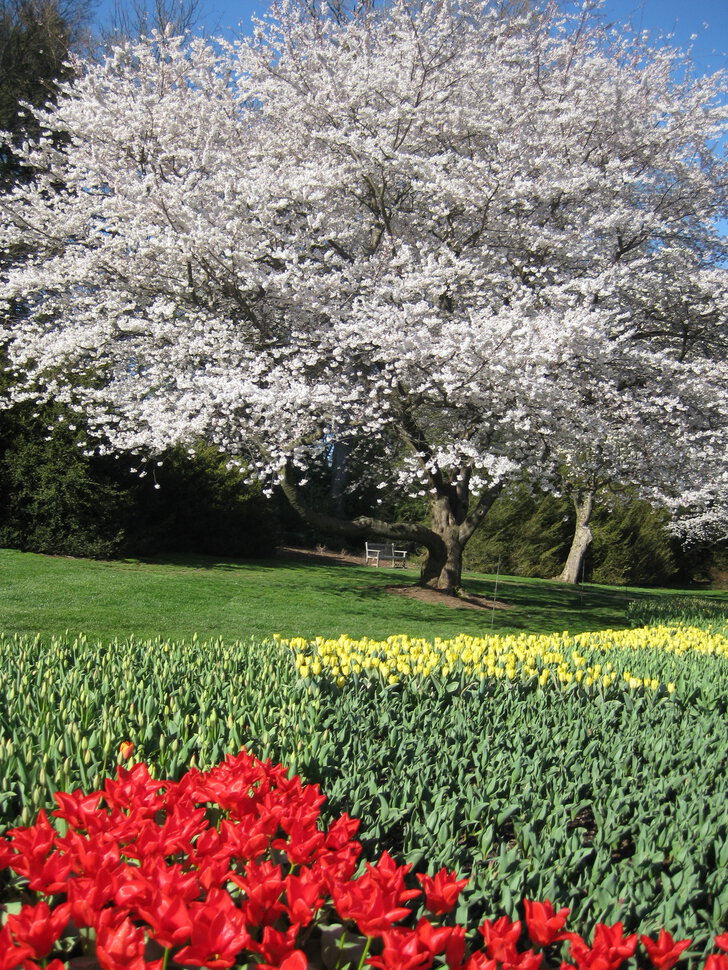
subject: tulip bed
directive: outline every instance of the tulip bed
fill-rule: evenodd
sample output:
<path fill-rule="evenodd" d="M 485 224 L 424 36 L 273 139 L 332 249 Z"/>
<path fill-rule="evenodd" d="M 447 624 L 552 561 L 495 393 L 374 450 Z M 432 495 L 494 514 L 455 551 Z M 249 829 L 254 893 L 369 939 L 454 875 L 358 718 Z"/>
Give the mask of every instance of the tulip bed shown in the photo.
<path fill-rule="evenodd" d="M 52 810 L 56 791 L 99 790 L 116 770 L 120 745 L 155 778 L 181 780 L 192 767 L 209 768 L 242 748 L 285 765 L 328 795 L 321 817 L 330 826 L 344 811 L 361 818 L 360 840 L 369 860 L 388 854 L 423 877 L 445 869 L 468 878 L 451 917 L 472 935 L 486 920 L 523 918 L 523 899 L 549 901 L 570 909 L 570 930 L 592 940 L 597 924 L 657 938 L 664 927 L 678 939 L 693 939 L 688 955 L 701 965 L 728 924 L 728 784 L 724 767 L 728 742 L 728 672 L 724 627 L 673 627 L 548 640 L 562 659 L 548 662 L 549 669 L 567 668 L 573 678 L 543 677 L 538 661 L 502 658 L 503 675 L 475 676 L 466 655 L 452 655 L 454 642 L 429 645 L 448 662 L 425 673 L 402 672 L 394 684 L 379 670 L 339 672 L 322 664 L 320 676 L 312 668 L 317 643 L 126 641 L 103 645 L 80 638 L 0 638 L 0 827 L 29 826 L 42 810 Z M 411 927 L 428 914 L 422 899 L 407 900 Z M 18 885 L 0 876 L 0 899 L 17 900 Z M 330 656 L 356 647 L 344 638 L 329 643 Z M 502 640 L 502 651 L 515 653 L 514 638 Z M 472 653 L 478 644 L 458 638 Z M 309 660 L 304 674 L 298 654 Z"/>
<path fill-rule="evenodd" d="M 534 680 L 541 686 L 578 684 L 584 688 L 606 689 L 620 679 L 633 689 L 665 690 L 674 693 L 676 679 L 684 680 L 686 666 L 685 659 L 703 655 L 728 658 L 728 638 L 723 631 L 680 625 L 658 625 L 623 631 L 608 630 L 571 636 L 567 634 L 490 636 L 478 637 L 462 635 L 450 640 L 413 638 L 403 635 L 391 636 L 384 641 L 356 640 L 343 636 L 336 639 L 274 639 L 294 653 L 298 672 L 305 678 L 331 677 L 340 688 L 350 676 L 381 679 L 385 684 L 396 684 L 403 678 L 448 677 L 453 674 L 478 681 L 490 678 L 526 681 Z"/>
<path fill-rule="evenodd" d="M 0 970 L 64 970 L 73 964 L 112 970 L 163 970 L 174 967 L 257 967 L 261 970 L 295 970 L 375 967 L 381 970 L 413 970 L 435 966 L 458 970 L 534 970 L 561 962 L 561 970 L 616 970 L 637 952 L 638 933 L 625 935 L 622 923 L 596 925 L 590 942 L 566 928 L 568 907 L 555 911 L 550 901 L 523 900 L 524 920 L 485 919 L 476 942 L 450 916 L 467 881 L 444 869 L 412 879 L 409 865 L 398 865 L 386 851 L 375 864 L 361 865 L 361 844 L 353 839 L 359 823 L 344 814 L 324 829 L 319 823 L 321 796 L 316 786 L 305 786 L 282 767 L 259 761 L 243 751 L 205 773 L 192 769 L 178 781 L 153 779 L 144 763 L 122 769 L 97 792 L 57 793 L 54 829 L 44 811 L 34 826 L 15 829 L 0 841 L 0 867 L 11 871 L 32 899 L 8 916 L 0 932 Z M 662 930 L 656 939 L 641 934 L 642 954 L 656 970 L 670 970 L 692 943 Z M 713 952 L 705 962 L 705 970 L 728 970 L 728 956 Z M 425 914 L 416 919 L 409 901 L 423 898 Z M 716 946 L 728 950 L 728 933 L 715 938 Z"/>

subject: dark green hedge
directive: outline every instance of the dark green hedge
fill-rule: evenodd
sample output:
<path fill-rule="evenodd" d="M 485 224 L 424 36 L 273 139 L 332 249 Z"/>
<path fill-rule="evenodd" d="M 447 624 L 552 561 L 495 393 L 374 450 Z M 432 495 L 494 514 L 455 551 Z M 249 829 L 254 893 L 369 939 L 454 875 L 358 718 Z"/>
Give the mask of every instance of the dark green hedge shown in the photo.
<path fill-rule="evenodd" d="M 28 406 L 0 415 L 0 545 L 37 553 L 102 558 L 184 552 L 241 558 L 259 558 L 271 554 L 277 545 L 279 528 L 276 511 L 259 486 L 247 486 L 237 469 L 227 469 L 227 459 L 214 448 L 200 444 L 193 456 L 180 446 L 158 456 L 98 456 L 85 441 L 88 436 L 64 407 L 47 405 L 35 412 Z"/>

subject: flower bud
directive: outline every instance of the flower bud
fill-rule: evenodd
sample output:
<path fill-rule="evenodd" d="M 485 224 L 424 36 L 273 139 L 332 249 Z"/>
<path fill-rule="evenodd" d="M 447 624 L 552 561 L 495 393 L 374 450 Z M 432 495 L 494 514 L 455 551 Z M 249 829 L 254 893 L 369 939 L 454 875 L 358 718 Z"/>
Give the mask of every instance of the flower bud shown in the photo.
<path fill-rule="evenodd" d="M 119 753 L 122 760 L 128 760 L 133 753 L 135 745 L 132 741 L 127 740 L 127 741 L 122 742 L 119 748 Z"/>

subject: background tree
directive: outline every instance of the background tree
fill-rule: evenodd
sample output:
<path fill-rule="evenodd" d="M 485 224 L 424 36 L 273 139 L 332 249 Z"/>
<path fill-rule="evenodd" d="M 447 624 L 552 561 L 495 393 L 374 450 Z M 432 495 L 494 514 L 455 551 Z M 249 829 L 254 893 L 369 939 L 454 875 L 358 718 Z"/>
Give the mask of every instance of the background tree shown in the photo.
<path fill-rule="evenodd" d="M 119 486 L 92 467 L 77 445 L 80 434 L 57 420 L 63 413 L 62 406 L 51 403 L 38 406 L 22 405 L 0 414 L 0 542 L 26 549 L 67 554 L 111 555 L 118 550 L 122 531 L 119 521 L 122 504 Z M 73 76 L 72 51 L 86 42 L 90 10 L 89 0 L 0 0 L 0 129 L 6 132 L 0 152 L 0 194 L 33 177 L 33 171 L 22 164 L 18 155 L 25 140 L 39 137 L 41 129 L 35 116 L 25 105 L 40 107 L 56 101 L 59 84 Z M 12 246 L 3 248 L 0 263 L 26 261 L 32 254 L 32 239 L 20 239 Z M 0 371 L 0 384 L 7 395 L 11 375 Z M 10 321 L 19 311 L 17 301 L 4 308 Z M 60 145 L 65 137 L 55 132 L 51 137 Z"/>
<path fill-rule="evenodd" d="M 517 482 L 503 491 L 482 525 L 465 550 L 464 561 L 466 568 L 484 572 L 543 578 L 552 578 L 566 556 L 573 527 L 573 517 L 567 500 Z"/>
<path fill-rule="evenodd" d="M 5 190 L 16 181 L 30 176 L 29 170 L 19 163 L 16 151 L 27 137 L 37 137 L 40 131 L 36 117 L 23 106 L 26 101 L 37 108 L 55 101 L 59 83 L 73 77 L 73 68 L 69 62 L 70 52 L 82 43 L 87 36 L 92 0 L 0 0 L 0 129 L 9 136 L 0 150 L 0 191 Z"/>
<path fill-rule="evenodd" d="M 669 530 L 669 514 L 662 508 L 656 509 L 648 503 L 625 495 L 616 495 L 611 502 L 599 508 L 593 519 L 594 541 L 588 575 L 592 582 L 615 585 L 650 586 L 690 585 L 697 580 L 707 581 L 708 576 L 697 574 L 694 565 L 671 536 Z"/>
<path fill-rule="evenodd" d="M 363 8 L 348 20 L 312 18 L 298 6 L 282 5 L 252 39 L 237 45 L 156 37 L 89 67 L 42 123 L 67 130 L 73 153 L 41 141 L 24 156 L 37 175 L 9 201 L 3 242 L 31 233 L 43 256 L 6 274 L 1 298 L 23 303 L 23 320 L 7 330 L 8 352 L 26 393 L 57 397 L 83 412 L 115 448 L 155 452 L 202 436 L 261 476 L 279 477 L 290 500 L 321 529 L 361 538 L 369 534 L 421 543 L 428 550 L 421 581 L 452 591 L 460 584 L 463 549 L 510 476 L 537 477 L 564 440 L 599 445 L 621 419 L 650 430 L 657 451 L 661 436 L 691 433 L 697 460 L 718 452 L 726 427 L 726 363 L 718 359 L 686 359 L 669 340 L 654 338 L 631 322 L 637 302 L 659 305 L 669 265 L 700 262 L 717 274 L 725 249 L 714 220 L 725 209 L 726 168 L 716 144 L 726 128 L 724 76 L 693 78 L 677 52 L 636 48 L 628 32 L 605 32 L 586 10 L 574 19 L 548 10 L 503 18 L 500 6 L 474 1 Z M 429 526 L 364 516 L 343 522 L 306 507 L 295 485 L 324 442 L 353 434 L 380 444 L 379 478 L 428 499 Z M 719 313 L 705 319 L 706 329 L 721 333 L 726 320 Z M 70 191 L 53 197 L 47 187 L 60 178 Z"/>
<path fill-rule="evenodd" d="M 114 461 L 109 459 L 90 459 L 79 446 L 84 436 L 81 429 L 69 424 L 64 407 L 48 404 L 35 411 L 25 404 L 0 424 L 0 545 L 39 553 L 97 558 L 110 558 L 124 551 L 131 501 L 128 476 L 124 484 Z"/>
<path fill-rule="evenodd" d="M 224 457 L 204 447 L 183 462 L 178 451 L 168 451 L 149 477 L 141 478 L 129 470 L 132 463 L 91 454 L 83 416 L 69 414 L 67 406 L 54 401 L 42 404 L 22 403 L 0 414 L 0 544 L 34 552 L 107 558 L 122 554 L 187 552 L 242 556 L 270 555 L 279 531 L 271 503 L 264 501 L 258 490 L 244 487 L 238 474 L 226 471 Z M 73 54 L 93 46 L 89 29 L 91 0 L 0 0 L 0 126 L 7 138 L 0 160 L 0 191 L 9 192 L 17 183 L 33 178 L 33 171 L 20 163 L 18 153 L 25 140 L 39 138 L 42 129 L 26 102 L 38 107 L 55 102 L 59 84 L 74 77 Z M 118 5 L 111 33 L 116 40 L 157 29 L 180 33 L 195 26 L 199 8 L 198 2 L 175 3 L 158 0 L 153 4 Z M 31 237 L 4 251 L 4 259 L 22 261 L 32 256 Z M 5 308 L 10 320 L 23 314 L 23 305 L 17 301 Z M 64 134 L 52 134 L 54 144 L 69 151 Z M 0 373 L 5 398 L 9 393 L 10 374 Z"/>
<path fill-rule="evenodd" d="M 227 458 L 214 448 L 198 442 L 193 456 L 183 447 L 171 448 L 141 471 L 147 472 L 130 490 L 134 501 L 126 521 L 126 549 L 134 554 L 189 553 L 239 558 L 264 558 L 274 553 L 279 539 L 279 524 L 274 504 L 264 496 L 259 486 L 245 484 L 237 470 L 228 467 Z"/>
<path fill-rule="evenodd" d="M 684 551 L 669 531 L 670 514 L 628 494 L 616 494 L 599 504 L 591 520 L 592 540 L 577 581 L 636 586 L 666 586 L 709 581 L 710 551 L 703 548 L 698 556 Z M 520 576 L 552 578 L 566 558 L 574 531 L 575 517 L 573 505 L 567 496 L 560 497 L 521 485 L 504 492 L 465 551 L 465 564 L 468 569 Z"/>
<path fill-rule="evenodd" d="M 150 35 L 154 30 L 170 35 L 184 35 L 200 27 L 203 6 L 200 0 L 115 0 L 112 13 L 109 22 L 101 27 L 99 34 L 101 43 L 106 48 Z"/>
<path fill-rule="evenodd" d="M 668 382 L 662 385 L 667 394 L 661 409 L 644 410 L 627 402 L 635 383 L 657 395 L 661 380 L 650 381 L 646 373 L 625 375 L 623 407 L 607 407 L 592 416 L 582 405 L 582 395 L 594 393 L 595 387 L 575 385 L 569 399 L 576 413 L 563 422 L 548 443 L 559 491 L 569 496 L 574 506 L 574 533 L 567 558 L 557 579 L 574 584 L 581 576 L 583 560 L 593 536 L 589 524 L 596 510 L 615 507 L 614 495 L 626 491 L 633 498 L 640 496 L 656 505 L 675 509 L 677 494 L 703 486 L 707 474 L 722 476 L 728 451 L 723 417 L 704 397 L 700 375 L 722 365 L 727 357 L 728 290 L 725 270 L 721 265 L 726 240 L 719 235 L 712 250 L 700 238 L 700 226 L 687 222 L 678 240 L 671 231 L 635 259 L 633 270 L 641 266 L 645 284 L 643 288 L 628 285 L 619 293 L 625 307 L 622 340 L 647 344 L 658 352 L 654 362 L 659 369 L 678 364 L 674 385 L 684 384 L 676 393 Z M 613 284 L 621 290 L 622 268 L 613 274 Z M 580 426 L 580 415 L 588 418 Z"/>
<path fill-rule="evenodd" d="M 65 407 L 48 403 L 35 411 L 26 403 L 0 425 L 0 545 L 31 552 L 97 558 L 186 553 L 242 558 L 261 558 L 273 554 L 280 534 L 274 505 L 261 494 L 261 489 L 244 484 L 238 472 L 227 468 L 227 459 L 211 447 L 198 446 L 194 455 L 181 448 L 167 450 L 149 465 L 141 466 L 124 457 L 92 455 L 85 430 L 70 421 Z"/>

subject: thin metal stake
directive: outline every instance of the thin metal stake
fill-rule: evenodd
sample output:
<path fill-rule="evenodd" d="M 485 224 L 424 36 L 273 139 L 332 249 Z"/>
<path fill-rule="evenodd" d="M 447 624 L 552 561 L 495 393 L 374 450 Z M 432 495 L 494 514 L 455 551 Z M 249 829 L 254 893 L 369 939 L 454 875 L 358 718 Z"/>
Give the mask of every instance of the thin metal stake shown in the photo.
<path fill-rule="evenodd" d="M 492 612 L 491 613 L 491 629 L 493 626 L 495 610 L 495 606 L 497 595 L 499 578 L 499 574 L 501 562 L 501 555 L 499 554 L 495 584 L 494 591 Z"/>

